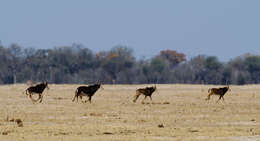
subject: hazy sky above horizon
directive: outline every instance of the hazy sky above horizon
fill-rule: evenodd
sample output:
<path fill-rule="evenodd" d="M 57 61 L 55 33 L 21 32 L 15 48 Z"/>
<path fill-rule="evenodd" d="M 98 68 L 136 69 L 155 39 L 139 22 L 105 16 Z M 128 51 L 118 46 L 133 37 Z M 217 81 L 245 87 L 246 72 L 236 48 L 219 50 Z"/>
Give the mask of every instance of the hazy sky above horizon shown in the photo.
<path fill-rule="evenodd" d="M 0 5 L 0 40 L 2 45 L 8 46 L 12 43 L 16 43 L 24 47 L 47 48 L 51 48 L 58 46 L 72 45 L 74 43 L 82 44 L 95 52 L 103 50 L 108 50 L 117 45 L 125 45 L 133 49 L 134 53 L 137 58 L 149 58 L 154 56 L 162 50 L 170 49 L 186 54 L 188 58 L 201 54 L 217 56 L 222 61 L 226 61 L 240 55 L 247 53 L 260 54 L 260 20 L 259 16 L 260 10 L 260 1 L 256 0 L 217 0 L 213 1 L 207 0 L 112 0 L 66 0 L 46 0 L 42 1 L 30 0 L 25 0 L 21 1 L 15 0 L 1 0 Z"/>

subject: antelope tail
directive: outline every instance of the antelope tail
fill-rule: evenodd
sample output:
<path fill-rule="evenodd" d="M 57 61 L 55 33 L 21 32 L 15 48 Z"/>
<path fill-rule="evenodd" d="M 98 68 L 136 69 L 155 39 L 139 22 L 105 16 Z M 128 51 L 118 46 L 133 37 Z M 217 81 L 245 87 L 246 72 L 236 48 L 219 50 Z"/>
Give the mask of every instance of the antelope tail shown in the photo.
<path fill-rule="evenodd" d="M 28 92 L 27 94 L 28 90 L 27 89 L 21 94 L 25 94 L 28 95 Z"/>
<path fill-rule="evenodd" d="M 211 88 L 209 88 L 208 90 L 208 94 L 210 92 Z"/>
<path fill-rule="evenodd" d="M 136 95 L 134 97 L 133 103 L 134 101 L 134 104 L 140 95 L 140 93 L 137 89 L 136 91 Z"/>
<path fill-rule="evenodd" d="M 73 97 L 72 102 L 74 102 L 78 92 L 78 89 L 76 89 L 74 99 Z"/>

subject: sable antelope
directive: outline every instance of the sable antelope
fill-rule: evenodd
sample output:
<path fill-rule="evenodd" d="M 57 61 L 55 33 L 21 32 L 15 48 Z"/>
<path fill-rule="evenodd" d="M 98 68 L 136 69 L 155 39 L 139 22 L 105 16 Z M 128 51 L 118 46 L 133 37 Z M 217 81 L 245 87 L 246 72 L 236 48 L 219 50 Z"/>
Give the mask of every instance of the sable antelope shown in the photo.
<path fill-rule="evenodd" d="M 136 94 L 134 98 L 133 102 L 137 102 L 136 101 L 141 94 L 143 94 L 145 96 L 143 100 L 142 99 L 142 104 L 148 95 L 149 96 L 151 101 L 152 101 L 152 97 L 151 97 L 154 91 L 156 91 L 156 86 L 155 86 L 153 87 L 140 88 L 136 90 Z"/>
<path fill-rule="evenodd" d="M 217 102 L 222 98 L 223 102 L 224 100 L 224 96 L 229 89 L 230 91 L 229 84 L 227 87 L 217 88 L 211 88 L 208 90 L 209 94 L 207 98 L 206 99 L 206 100 L 210 100 L 210 96 L 213 95 L 219 95 L 219 98 Z"/>
<path fill-rule="evenodd" d="M 48 84 L 47 82 L 42 82 L 44 83 L 37 84 L 36 86 L 32 86 L 28 88 L 25 90 L 27 96 L 28 94 L 30 98 L 33 102 L 38 102 L 36 101 L 40 100 L 39 103 L 41 103 L 43 99 L 43 95 L 42 94 L 45 89 L 45 88 L 49 89 Z M 32 97 L 33 94 L 38 94 L 39 96 L 37 100 L 34 100 Z"/>
<path fill-rule="evenodd" d="M 88 100 L 91 104 L 91 99 L 92 97 L 99 88 L 102 87 L 100 83 L 96 84 L 95 84 L 88 86 L 81 86 L 76 89 L 74 98 L 73 98 L 72 102 L 74 102 L 75 98 L 77 98 L 77 103 L 78 101 L 78 97 L 80 97 L 80 98 L 83 103 L 82 98 L 83 96 L 87 96 L 88 98 Z M 86 100 L 85 102 L 87 102 Z"/>

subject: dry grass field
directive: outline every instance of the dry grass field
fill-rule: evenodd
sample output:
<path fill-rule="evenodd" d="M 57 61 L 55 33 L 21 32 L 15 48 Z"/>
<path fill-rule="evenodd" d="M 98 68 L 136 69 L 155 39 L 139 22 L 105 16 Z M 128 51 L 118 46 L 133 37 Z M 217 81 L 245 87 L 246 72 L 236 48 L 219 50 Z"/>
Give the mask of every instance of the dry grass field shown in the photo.
<path fill-rule="evenodd" d="M 150 85 L 104 85 L 104 90 L 99 90 L 94 96 L 91 103 L 72 102 L 75 90 L 80 85 L 49 85 L 50 90 L 44 92 L 43 103 L 33 104 L 29 98 L 22 93 L 28 86 L 21 84 L 0 86 L 0 140 L 3 141 L 68 141 L 76 141 L 91 140 L 98 141 L 103 140 L 120 141 L 130 141 L 134 140 L 143 141 L 147 141 L 160 140 L 164 141 L 181 140 L 187 141 L 200 140 L 205 141 L 214 140 L 243 141 L 247 141 L 260 140 L 260 85 L 236 86 L 230 86 L 231 90 L 225 96 L 225 102 L 221 101 L 216 103 L 218 96 L 212 96 L 211 101 L 204 101 L 208 94 L 207 90 L 214 86 L 206 85 L 157 85 L 158 91 L 153 94 L 153 103 L 147 98 L 145 104 L 141 104 L 141 100 L 145 97 L 140 96 L 136 103 L 132 102 L 136 89 Z M 18 124 L 14 120 L 21 119 L 23 123 L 23 127 L 18 127 Z"/>

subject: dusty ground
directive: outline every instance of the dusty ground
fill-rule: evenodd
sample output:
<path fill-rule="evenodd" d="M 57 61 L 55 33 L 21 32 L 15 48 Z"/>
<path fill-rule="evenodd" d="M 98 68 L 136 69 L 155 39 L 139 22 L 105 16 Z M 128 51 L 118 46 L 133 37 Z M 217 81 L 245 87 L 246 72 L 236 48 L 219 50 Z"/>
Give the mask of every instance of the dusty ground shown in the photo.
<path fill-rule="evenodd" d="M 103 140 L 111 140 L 115 141 L 120 140 L 128 141 L 136 140 L 143 141 L 161 140 L 165 141 L 170 140 L 206 140 L 220 140 L 243 141 L 260 140 L 260 85 L 238 86 L 231 86 L 232 91 L 225 94 L 225 102 L 221 101 L 216 104 L 217 96 L 213 96 L 209 102 L 205 101 L 208 88 L 213 87 L 208 85 L 157 85 L 158 90 L 153 96 L 153 104 L 147 99 L 145 104 L 141 104 L 142 96 L 139 97 L 137 103 L 133 103 L 132 99 L 137 88 L 145 87 L 150 85 L 104 85 L 104 90 L 100 90 L 94 95 L 92 104 L 86 103 L 73 103 L 71 100 L 78 85 L 50 85 L 50 90 L 44 92 L 43 104 L 34 104 L 22 93 L 28 86 L 20 84 L 18 85 L 12 85 L 0 86 L 0 140 L 9 141 L 22 140 L 43 141 L 73 141 L 94 140 L 98 141 Z M 18 127 L 17 123 L 12 121 L 20 118 L 23 122 L 23 127 Z"/>

